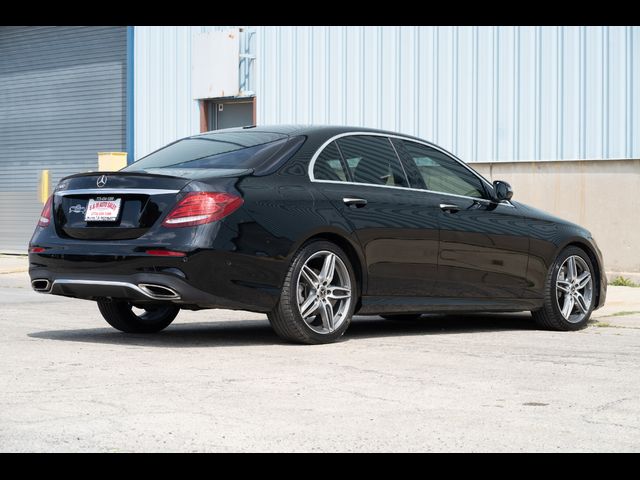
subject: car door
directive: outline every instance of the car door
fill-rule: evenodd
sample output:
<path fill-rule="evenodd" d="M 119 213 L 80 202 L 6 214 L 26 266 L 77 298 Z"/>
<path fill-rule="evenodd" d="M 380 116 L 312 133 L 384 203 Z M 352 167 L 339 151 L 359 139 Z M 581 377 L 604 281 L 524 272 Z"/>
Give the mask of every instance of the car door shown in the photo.
<path fill-rule="evenodd" d="M 437 205 L 432 200 L 432 209 L 426 207 L 423 192 L 411 191 L 401 164 L 388 137 L 375 135 L 349 135 L 331 143 L 317 156 L 313 169 L 313 180 L 317 186 L 347 220 L 355 232 L 364 253 L 368 279 L 367 290 L 363 293 L 368 296 L 430 296 L 435 282 L 438 246 Z"/>
<path fill-rule="evenodd" d="M 439 242 L 437 279 L 433 293 L 437 297 L 494 298 L 512 298 L 521 296 L 527 284 L 527 271 L 529 242 L 525 220 L 518 210 L 509 202 L 497 203 L 490 200 L 488 189 L 493 188 L 477 174 L 457 160 L 437 149 L 424 144 L 403 139 L 393 141 L 405 164 L 405 168 L 422 179 L 424 189 L 429 191 L 439 206 Z"/>

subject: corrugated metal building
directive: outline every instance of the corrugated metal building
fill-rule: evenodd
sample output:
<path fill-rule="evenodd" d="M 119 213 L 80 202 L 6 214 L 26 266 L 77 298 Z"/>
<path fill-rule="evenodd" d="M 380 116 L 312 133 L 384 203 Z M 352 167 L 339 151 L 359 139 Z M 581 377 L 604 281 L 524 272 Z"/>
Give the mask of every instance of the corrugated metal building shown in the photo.
<path fill-rule="evenodd" d="M 136 159 L 143 156 L 173 140 L 215 127 L 211 108 L 215 103 L 209 100 L 215 96 L 199 96 L 194 85 L 198 79 L 194 75 L 195 63 L 213 63 L 215 44 L 202 53 L 210 55 L 197 58 L 195 46 L 199 39 L 213 34 L 236 29 L 231 27 L 211 26 L 139 26 L 135 28 L 134 66 L 135 142 L 134 155 Z M 238 97 L 253 100 L 253 92 L 249 90 L 255 74 L 252 59 L 240 58 L 240 54 L 248 55 L 255 47 L 257 32 L 253 29 L 245 28 L 238 34 L 240 38 L 236 63 L 231 68 L 237 70 L 239 75 L 235 94 L 225 98 L 226 102 Z M 218 68 L 212 75 L 225 76 L 232 73 Z"/>
<path fill-rule="evenodd" d="M 173 27 L 142 26 L 24 29 L 0 28 L 0 228 L 6 232 L 20 226 L 18 233 L 0 237 L 0 249 L 24 247 L 40 206 L 34 201 L 39 168 L 53 168 L 56 175 L 95 167 L 98 150 L 128 150 L 130 159 L 141 157 L 175 139 L 201 131 L 233 125 L 280 123 L 348 124 L 382 128 L 417 135 L 445 147 L 493 180 L 499 174 L 514 183 L 517 198 L 588 226 L 611 254 L 604 253 L 611 270 L 640 271 L 640 257 L 634 244 L 640 229 L 625 231 L 640 207 L 637 197 L 618 198 L 616 212 L 600 210 L 610 200 L 604 192 L 636 192 L 640 186 L 640 27 L 374 27 L 233 27 L 211 26 Z M 18 202 L 26 215 L 16 214 Z"/>
<path fill-rule="evenodd" d="M 255 85 L 257 123 L 325 123 L 370 126 L 404 132 L 432 140 L 469 162 L 640 158 L 640 59 L 640 27 L 301 27 L 256 27 L 252 75 Z M 192 45 L 194 37 L 208 31 L 213 27 L 136 27 L 136 158 L 174 139 L 199 130 L 199 109 L 191 91 Z"/>
<path fill-rule="evenodd" d="M 527 27 L 303 27 L 256 27 L 240 33 L 244 43 L 239 61 L 250 86 L 236 89 L 241 96 L 255 102 L 255 115 L 244 123 L 323 123 L 371 126 L 412 134 L 435 142 L 470 163 L 490 180 L 503 179 L 512 182 L 518 199 L 586 226 L 594 233 L 604 252 L 608 271 L 640 272 L 640 255 L 637 250 L 640 225 L 632 221 L 640 210 L 640 200 L 635 193 L 640 187 L 640 27 L 555 26 Z M 145 105 L 136 104 L 136 159 L 180 136 L 215 127 L 211 120 L 230 99 L 213 99 L 199 94 L 186 78 L 208 59 L 188 46 L 211 27 L 190 28 L 136 27 L 136 97 L 145 96 Z M 172 76 L 186 84 L 189 92 L 174 89 Z M 162 103 L 162 112 L 147 109 L 146 105 Z M 611 209 L 611 193 L 616 191 L 615 209 Z M 165 66 L 180 65 L 177 71 Z M 186 117 L 188 121 L 171 122 Z"/>
<path fill-rule="evenodd" d="M 39 173 L 44 169 L 50 169 L 52 183 L 57 183 L 61 177 L 78 172 L 98 169 L 97 151 L 126 151 L 126 87 L 127 27 L 0 27 L 0 251 L 25 252 L 42 206 L 38 198 Z"/>

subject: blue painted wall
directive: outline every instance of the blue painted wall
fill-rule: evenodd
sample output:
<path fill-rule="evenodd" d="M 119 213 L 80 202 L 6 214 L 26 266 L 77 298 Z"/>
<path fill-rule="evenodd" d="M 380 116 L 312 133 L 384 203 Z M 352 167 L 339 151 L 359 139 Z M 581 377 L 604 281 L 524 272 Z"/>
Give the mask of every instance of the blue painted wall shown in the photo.
<path fill-rule="evenodd" d="M 134 45 L 134 92 L 135 158 L 138 159 L 172 141 L 199 132 L 199 106 L 192 93 L 192 60 L 191 55 L 193 39 L 195 35 L 225 28 L 224 26 L 135 26 Z"/>
<path fill-rule="evenodd" d="M 256 58 L 252 83 L 256 90 L 258 123 L 331 123 L 378 127 L 420 136 L 438 143 L 467 161 L 505 161 L 640 158 L 640 27 L 287 27 L 256 27 Z M 135 144 L 136 158 L 174 139 L 199 131 L 198 103 L 191 97 L 191 36 L 213 27 L 135 27 Z"/>
<path fill-rule="evenodd" d="M 172 141 L 199 131 L 199 113 L 198 106 L 191 93 L 191 43 L 194 35 L 206 31 L 206 27 L 135 26 L 134 92 L 135 158 L 139 158 Z"/>
<path fill-rule="evenodd" d="M 258 31 L 257 78 L 258 119 L 262 123 L 300 122 L 305 123 L 344 123 L 396 130 L 430 139 L 469 161 L 492 161 L 578 159 L 640 158 L 640 27 L 262 27 Z"/>

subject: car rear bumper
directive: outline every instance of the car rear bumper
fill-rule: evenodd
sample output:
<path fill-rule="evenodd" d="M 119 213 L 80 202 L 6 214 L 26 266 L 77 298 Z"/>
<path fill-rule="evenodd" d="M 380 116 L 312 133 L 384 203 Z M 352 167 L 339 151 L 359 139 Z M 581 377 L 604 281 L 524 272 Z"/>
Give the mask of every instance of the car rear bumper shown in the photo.
<path fill-rule="evenodd" d="M 117 255 L 75 253 L 66 248 L 64 252 L 53 250 L 49 253 L 29 253 L 30 263 L 29 273 L 33 290 L 43 293 L 92 300 L 106 298 L 125 299 L 137 304 L 152 303 L 172 303 L 184 308 L 224 308 L 268 312 L 274 307 L 279 296 L 279 276 L 261 264 L 267 260 L 227 251 L 202 250 L 175 258 L 154 257 L 140 253 L 121 252 Z"/>
<path fill-rule="evenodd" d="M 246 309 L 247 305 L 203 291 L 191 285 L 185 280 L 174 275 L 162 273 L 140 273 L 128 275 L 56 273 L 45 269 L 37 268 L 30 270 L 32 288 L 40 293 L 57 295 L 90 300 L 97 300 L 105 298 L 125 299 L 137 304 L 168 302 L 187 308 L 217 308 Z"/>

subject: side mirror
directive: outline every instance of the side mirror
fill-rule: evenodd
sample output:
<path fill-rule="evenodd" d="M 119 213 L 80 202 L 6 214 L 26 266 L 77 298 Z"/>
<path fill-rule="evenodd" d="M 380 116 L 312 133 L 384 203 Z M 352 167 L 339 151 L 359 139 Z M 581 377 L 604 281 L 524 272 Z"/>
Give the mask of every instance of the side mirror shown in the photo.
<path fill-rule="evenodd" d="M 511 187 L 507 182 L 496 180 L 493 184 L 495 195 L 495 200 L 500 201 L 510 200 L 513 195 L 513 191 Z"/>

